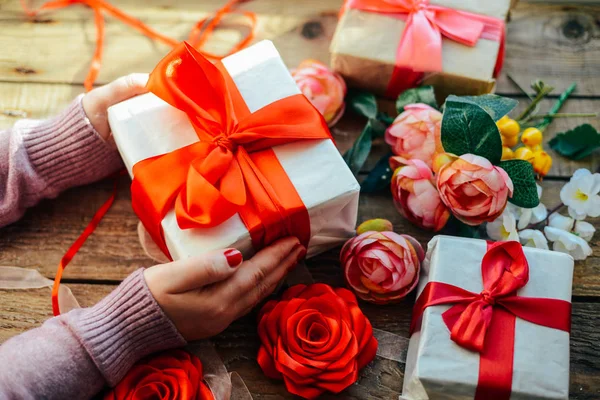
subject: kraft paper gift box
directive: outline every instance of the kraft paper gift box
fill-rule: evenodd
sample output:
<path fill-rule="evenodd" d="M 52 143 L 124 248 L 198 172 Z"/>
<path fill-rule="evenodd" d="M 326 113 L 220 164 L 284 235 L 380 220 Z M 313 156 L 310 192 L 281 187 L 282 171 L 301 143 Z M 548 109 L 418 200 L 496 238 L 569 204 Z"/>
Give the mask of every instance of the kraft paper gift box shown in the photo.
<path fill-rule="evenodd" d="M 277 146 L 273 150 L 308 211 L 311 234 L 307 256 L 312 256 L 338 245 L 354 235 L 360 188 L 331 139 L 300 141 Z M 108 111 L 110 125 L 118 148 L 130 175 L 135 164 L 141 160 L 168 153 L 198 141 L 198 137 L 185 113 L 171 106 L 153 94 L 148 93 L 112 106 Z M 222 60 L 224 66 L 232 78 L 248 108 L 252 113 L 282 98 L 301 93 L 289 73 L 272 42 L 262 41 Z M 232 247 L 239 249 L 246 257 L 254 253 L 249 232 L 238 214 L 215 227 L 204 228 L 180 229 L 174 211 L 170 211 L 161 222 L 167 247 L 173 259 L 186 258 L 216 249 Z"/>
<path fill-rule="evenodd" d="M 388 97 L 395 98 L 405 87 L 392 90 L 387 90 L 395 68 L 397 53 L 406 25 L 406 21 L 393 15 L 350 8 L 345 5 L 342 9 L 339 21 L 330 47 L 332 68 L 344 77 L 349 85 L 364 89 Z M 410 86 L 433 85 L 439 100 L 445 99 L 449 94 L 462 95 L 478 95 L 492 92 L 495 86 L 494 71 L 500 54 L 501 43 L 481 36 L 473 48 L 443 36 L 442 41 L 442 72 L 427 72 L 420 78 L 409 72 L 402 72 Z M 430 0 L 428 4 L 495 18 L 504 21 L 510 9 L 511 0 L 482 1 L 478 0 Z M 385 3 L 416 2 L 418 0 L 389 0 Z M 428 48 L 416 49 L 427 54 Z"/>
<path fill-rule="evenodd" d="M 401 399 L 408 400 L 445 399 L 473 399 L 478 382 L 480 363 L 480 354 L 463 348 L 451 340 L 449 330 L 441 316 L 452 305 L 438 305 L 426 308 L 422 316 L 421 329 L 413 333 L 410 339 Z M 517 317 L 515 321 L 513 370 L 511 399 L 568 399 L 569 389 L 569 332 L 534 324 Z M 486 249 L 486 241 L 446 236 L 437 236 L 430 241 L 424 262 L 417 298 L 428 282 L 441 282 L 459 287 L 479 294 L 483 289 L 481 265 Z M 517 296 L 564 300 L 570 307 L 574 260 L 568 255 L 558 252 L 522 247 L 529 266 L 529 282 L 516 292 Z"/>

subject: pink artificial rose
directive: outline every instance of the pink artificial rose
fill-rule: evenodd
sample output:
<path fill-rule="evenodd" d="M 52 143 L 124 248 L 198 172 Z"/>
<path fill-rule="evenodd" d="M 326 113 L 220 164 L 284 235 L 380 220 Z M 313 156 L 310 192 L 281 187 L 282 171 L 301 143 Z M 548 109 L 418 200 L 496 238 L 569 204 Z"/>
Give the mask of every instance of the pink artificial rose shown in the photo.
<path fill-rule="evenodd" d="M 401 214 L 411 222 L 422 228 L 437 232 L 445 226 L 450 216 L 450 212 L 441 199 L 434 181 L 434 176 L 430 168 L 423 161 L 416 159 L 405 161 L 403 165 L 396 169 L 392 178 L 391 187 L 395 205 Z"/>
<path fill-rule="evenodd" d="M 345 82 L 340 75 L 332 71 L 324 64 L 318 61 L 309 59 L 304 61 L 296 68 L 291 70 L 291 74 L 302 93 L 308 98 L 315 107 L 323 116 L 329 126 L 333 126 L 341 117 L 345 108 L 344 98 L 347 90 Z"/>
<path fill-rule="evenodd" d="M 495 220 L 503 211 L 506 206 L 508 197 L 513 195 L 513 183 L 509 176 L 502 168 L 492 165 L 488 159 L 472 154 L 464 154 L 454 161 L 443 166 L 438 173 L 437 184 L 441 199 L 457 218 L 468 225 L 477 225 Z"/>
<path fill-rule="evenodd" d="M 384 232 L 368 231 L 348 241 L 341 250 L 341 261 L 347 283 L 355 292 L 359 298 L 377 304 L 384 304 L 400 300 L 416 287 L 418 280 L 421 261 L 424 257 L 424 251 L 420 244 L 413 238 L 407 235 L 402 235 L 389 231 Z"/>
<path fill-rule="evenodd" d="M 441 130 L 442 114 L 435 109 L 425 104 L 418 103 L 405 106 L 405 111 L 398 115 L 392 124 L 385 132 L 385 140 L 392 148 L 393 153 L 405 159 L 418 159 L 423 161 L 431 168 L 433 159 L 436 153 L 444 152 L 441 142 Z"/>

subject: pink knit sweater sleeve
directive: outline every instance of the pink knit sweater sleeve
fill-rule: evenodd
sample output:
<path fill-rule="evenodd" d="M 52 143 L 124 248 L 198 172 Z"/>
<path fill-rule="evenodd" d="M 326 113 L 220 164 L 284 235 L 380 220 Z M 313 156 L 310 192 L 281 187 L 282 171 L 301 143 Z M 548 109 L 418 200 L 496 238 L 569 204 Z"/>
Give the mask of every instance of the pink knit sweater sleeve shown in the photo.
<path fill-rule="evenodd" d="M 146 355 L 163 350 L 184 346 L 186 342 L 153 298 L 145 282 L 142 268 L 123 281 L 119 287 L 93 307 L 74 310 L 59 317 L 51 318 L 40 327 L 11 338 L 0 347 L 0 399 L 87 399 L 98 393 L 106 384 L 113 386 L 118 383 L 135 362 Z"/>
<path fill-rule="evenodd" d="M 75 186 L 87 184 L 103 178 L 122 168 L 122 162 L 114 146 L 104 141 L 97 133 L 85 115 L 79 95 L 59 116 L 46 120 L 33 120 L 25 119 L 17 121 L 12 129 L 0 131 L 0 227 L 13 222 L 20 218 L 26 210 L 44 198 L 53 198 L 66 189 Z"/>
<path fill-rule="evenodd" d="M 127 278 L 117 289 L 92 308 L 74 310 L 61 316 L 49 319 L 42 326 L 12 338 L 0 346 L 0 399 L 82 399 L 91 397 L 107 385 L 115 386 L 134 363 L 147 354 L 185 345 L 184 339 L 153 298 L 145 282 L 142 270 L 138 270 Z M 101 139 L 89 122 L 82 107 L 80 95 L 60 116 L 44 121 L 24 120 L 17 122 L 12 129 L 0 132 L 0 227 L 15 221 L 29 208 L 44 198 L 53 198 L 69 187 L 86 184 L 102 178 L 122 168 L 121 160 L 115 148 Z"/>

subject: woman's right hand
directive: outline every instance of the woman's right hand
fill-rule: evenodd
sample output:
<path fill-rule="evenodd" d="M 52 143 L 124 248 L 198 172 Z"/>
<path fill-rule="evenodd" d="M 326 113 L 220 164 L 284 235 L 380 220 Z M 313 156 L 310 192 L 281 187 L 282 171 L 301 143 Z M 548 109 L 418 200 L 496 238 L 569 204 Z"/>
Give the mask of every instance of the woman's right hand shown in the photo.
<path fill-rule="evenodd" d="M 186 340 L 190 341 L 211 337 L 221 332 L 235 320 L 246 314 L 263 299 L 271 293 L 285 276 L 306 254 L 306 250 L 296 238 L 290 237 L 278 241 L 260 251 L 249 260 L 243 262 L 241 253 L 234 249 L 216 251 L 200 256 L 151 267 L 144 271 L 144 276 L 151 293 L 163 310 Z"/>

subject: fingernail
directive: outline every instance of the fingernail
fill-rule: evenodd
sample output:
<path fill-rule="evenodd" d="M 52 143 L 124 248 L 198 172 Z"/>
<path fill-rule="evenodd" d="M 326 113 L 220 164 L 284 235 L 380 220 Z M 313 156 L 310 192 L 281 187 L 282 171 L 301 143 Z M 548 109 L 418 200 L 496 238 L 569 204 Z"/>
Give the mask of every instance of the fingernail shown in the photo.
<path fill-rule="evenodd" d="M 226 250 L 225 250 L 224 254 L 230 267 L 236 267 L 242 263 L 243 259 L 242 253 L 235 249 L 228 249 Z"/>

